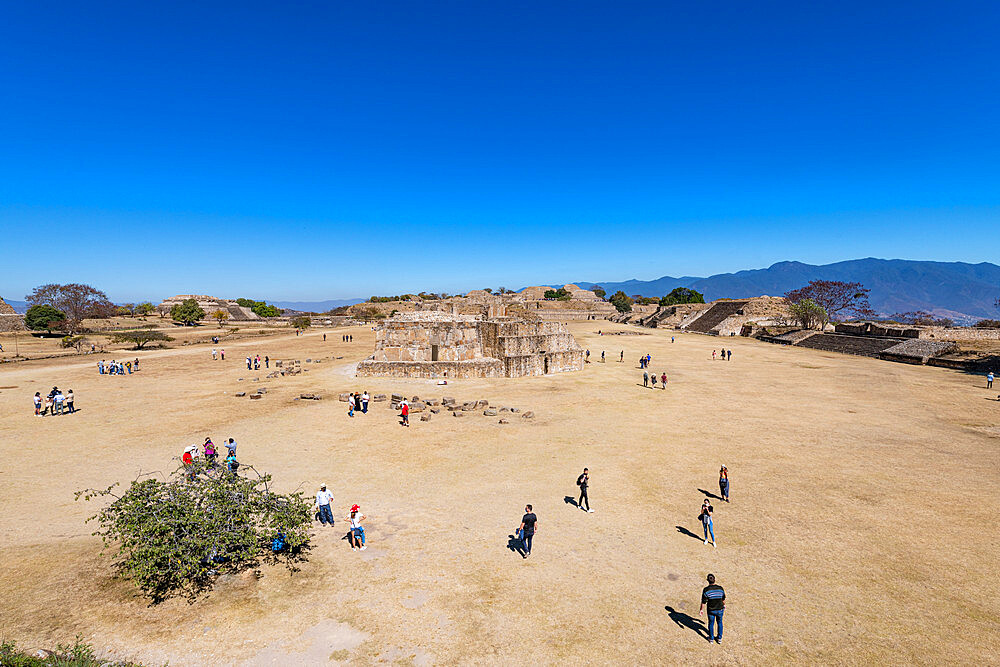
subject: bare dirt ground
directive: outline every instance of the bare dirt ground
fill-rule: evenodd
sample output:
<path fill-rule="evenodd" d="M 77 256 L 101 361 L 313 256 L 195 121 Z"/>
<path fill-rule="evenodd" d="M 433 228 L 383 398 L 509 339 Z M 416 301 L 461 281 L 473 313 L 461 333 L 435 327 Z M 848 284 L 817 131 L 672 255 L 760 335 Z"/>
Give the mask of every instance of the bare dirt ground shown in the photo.
<path fill-rule="evenodd" d="M 1000 636 L 1000 558 L 996 531 L 1000 405 L 981 377 L 750 341 L 646 330 L 651 335 L 598 337 L 596 329 L 625 329 L 602 321 L 570 325 L 593 359 L 582 372 L 516 380 L 458 380 L 443 389 L 423 380 L 354 379 L 351 368 L 373 348 L 372 331 L 357 326 L 352 345 L 339 340 L 345 329 L 279 335 L 227 344 L 227 361 L 212 362 L 208 344 L 137 353 L 143 370 L 129 377 L 98 376 L 90 356 L 0 365 L 0 636 L 44 648 L 79 634 L 108 654 L 174 665 L 270 665 L 344 663 L 459 664 L 783 664 L 995 664 Z M 175 600 L 151 608 L 127 583 L 114 580 L 85 519 L 98 506 L 73 500 L 73 491 L 132 479 L 140 471 L 168 470 L 183 446 L 236 437 L 243 462 L 271 472 L 284 491 L 328 482 L 335 496 L 336 529 L 317 527 L 310 560 L 296 576 L 270 569 L 260 581 L 233 577 L 194 605 Z M 536 419 L 436 415 L 405 430 L 384 403 L 350 420 L 336 393 L 363 390 L 487 400 L 536 412 Z M 707 644 L 698 617 L 699 595 L 707 572 L 715 572 L 728 594 L 724 644 Z M 732 504 L 715 501 L 717 549 L 704 545 L 696 517 L 705 491 L 717 492 L 717 471 L 724 462 L 732 473 Z M 76 391 L 78 415 L 34 418 L 30 397 L 55 385 Z M 540 520 L 532 557 L 526 561 L 507 548 L 525 503 L 532 503 Z M 303 360 L 303 375 L 273 379 L 246 369 L 243 356 Z M 354 502 L 369 516 L 367 552 L 351 552 L 341 520 Z M 671 379 L 666 390 L 643 389 L 636 360 L 647 351 Z M 566 502 L 584 465 L 592 470 L 591 515 Z M 711 351 L 724 346 L 733 350 L 732 362 L 713 361 Z M 233 396 L 266 385 L 262 401 Z M 323 401 L 293 401 L 300 392 L 321 393 Z"/>

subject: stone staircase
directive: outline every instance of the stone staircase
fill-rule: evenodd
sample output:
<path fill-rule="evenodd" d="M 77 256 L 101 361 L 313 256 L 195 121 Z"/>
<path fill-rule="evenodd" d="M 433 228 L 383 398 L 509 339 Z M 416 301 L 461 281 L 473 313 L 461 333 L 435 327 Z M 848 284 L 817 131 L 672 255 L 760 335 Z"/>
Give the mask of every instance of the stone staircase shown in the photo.
<path fill-rule="evenodd" d="M 878 357 L 884 351 L 903 342 L 902 339 L 867 337 L 830 333 L 816 333 L 794 344 L 797 346 L 812 349 L 864 356 Z"/>
<path fill-rule="evenodd" d="M 742 301 L 723 301 L 715 304 L 696 319 L 684 326 L 685 330 L 703 333 L 712 333 L 714 328 L 720 324 L 727 318 L 738 314 L 750 301 L 744 300 Z"/>

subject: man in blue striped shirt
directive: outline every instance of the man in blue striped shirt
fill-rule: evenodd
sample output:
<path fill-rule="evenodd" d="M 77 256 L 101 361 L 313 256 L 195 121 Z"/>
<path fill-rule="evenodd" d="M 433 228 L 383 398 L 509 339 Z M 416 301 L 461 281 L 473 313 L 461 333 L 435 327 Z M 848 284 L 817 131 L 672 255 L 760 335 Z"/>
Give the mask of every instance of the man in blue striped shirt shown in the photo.
<path fill-rule="evenodd" d="M 726 596 L 723 587 L 716 584 L 715 574 L 707 574 L 708 585 L 703 590 L 699 616 L 707 605 L 708 621 L 708 641 L 721 644 L 723 629 L 723 617 Z M 714 627 L 717 622 L 718 628 L 718 634 L 714 635 Z"/>

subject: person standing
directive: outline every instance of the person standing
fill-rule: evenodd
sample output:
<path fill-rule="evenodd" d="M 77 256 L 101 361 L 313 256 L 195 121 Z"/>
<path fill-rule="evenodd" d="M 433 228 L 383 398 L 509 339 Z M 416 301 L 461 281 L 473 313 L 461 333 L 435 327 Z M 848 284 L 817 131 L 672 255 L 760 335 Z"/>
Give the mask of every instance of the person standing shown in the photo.
<path fill-rule="evenodd" d="M 605 351 L 602 350 L 601 355 L 601 362 L 604 363 L 606 362 L 605 357 Z"/>
<path fill-rule="evenodd" d="M 211 352 L 213 361 L 214 360 L 217 360 L 217 350 L 216 348 L 212 348 Z"/>
<path fill-rule="evenodd" d="M 699 615 L 707 608 L 708 620 L 708 641 L 721 644 L 723 629 L 723 617 L 725 606 L 726 595 L 722 586 L 716 584 L 715 574 L 707 574 L 708 585 L 703 589 Z M 717 633 L 714 631 L 717 624 Z"/>
<path fill-rule="evenodd" d="M 620 353 L 620 363 L 623 363 L 624 353 L 623 349 Z"/>
<path fill-rule="evenodd" d="M 994 374 L 991 370 L 987 375 L 986 377 L 987 381 L 987 389 L 992 389 L 994 378 Z"/>
<path fill-rule="evenodd" d="M 233 438 L 229 438 L 225 445 L 228 451 L 228 455 L 235 458 L 237 450 L 237 444 Z"/>
<path fill-rule="evenodd" d="M 331 509 L 331 503 L 334 498 L 332 493 L 327 490 L 327 484 L 322 484 L 316 496 L 316 504 L 321 524 L 326 525 L 328 521 L 330 526 L 334 526 L 334 520 Z"/>
<path fill-rule="evenodd" d="M 590 351 L 588 348 L 585 352 L 585 363 L 590 363 L 589 361 Z"/>
<path fill-rule="evenodd" d="M 408 427 L 409 425 L 409 407 L 408 402 L 404 399 L 401 404 L 401 411 L 402 425 Z"/>
<path fill-rule="evenodd" d="M 729 489 L 728 470 L 726 466 L 722 464 L 719 474 L 720 476 L 719 481 L 720 495 L 723 501 L 729 503 Z"/>
<path fill-rule="evenodd" d="M 657 380 L 657 376 L 655 372 L 654 371 L 651 375 L 651 380 L 652 388 L 655 389 L 656 387 Z"/>
<path fill-rule="evenodd" d="M 582 510 L 584 510 L 589 513 L 593 513 L 593 511 L 590 507 L 588 494 L 589 480 L 589 469 L 584 467 L 582 474 L 578 477 L 577 484 L 580 489 L 580 497 L 578 501 L 578 506 Z M 585 503 L 587 507 L 583 507 Z"/>
<path fill-rule="evenodd" d="M 726 360 L 726 350 L 723 348 L 720 353 L 721 360 Z"/>
<path fill-rule="evenodd" d="M 348 416 L 353 418 L 355 409 L 356 401 L 355 394 L 351 392 L 348 396 Z"/>
<path fill-rule="evenodd" d="M 649 376 L 648 372 L 644 372 L 643 377 L 643 386 L 648 388 L 648 384 Z"/>
<path fill-rule="evenodd" d="M 136 372 L 137 371 L 139 370 L 139 359 L 137 358 L 136 357 L 133 363 L 133 366 Z"/>
<path fill-rule="evenodd" d="M 269 369 L 269 356 L 265 356 L 264 361 L 266 370 L 267 369 Z"/>
<path fill-rule="evenodd" d="M 727 350 L 727 361 L 732 359 L 731 358 L 732 350 L 731 349 Z"/>
<path fill-rule="evenodd" d="M 349 520 L 351 528 L 351 532 L 349 536 L 349 540 L 352 544 L 352 550 L 363 550 L 367 549 L 364 529 L 361 522 L 367 518 L 365 515 L 360 514 L 360 506 L 356 504 L 351 507 Z"/>
<path fill-rule="evenodd" d="M 99 375 L 100 374 L 102 375 L 106 373 L 105 372 L 104 364 L 104 360 L 102 360 L 98 362 Z"/>
<path fill-rule="evenodd" d="M 518 530 L 521 537 L 524 552 L 523 558 L 527 558 L 531 552 L 533 537 L 537 529 L 537 518 L 533 511 L 532 505 L 529 504 L 525 506 L 525 513 L 522 518 L 522 521 Z"/>
<path fill-rule="evenodd" d="M 672 336 L 671 338 L 671 342 L 673 345 L 675 338 L 674 340 L 674 336 Z"/>
<path fill-rule="evenodd" d="M 225 351 L 224 349 L 220 349 L 220 360 L 223 361 L 224 361 L 225 357 Z"/>
<path fill-rule="evenodd" d="M 665 372 L 664 371 L 661 375 L 661 389 L 665 391 L 665 386 L 667 383 L 667 376 Z"/>
<path fill-rule="evenodd" d="M 54 414 L 53 403 L 53 398 L 51 394 L 45 397 L 44 406 L 42 413 L 43 416 L 50 415 Z"/>
<path fill-rule="evenodd" d="M 701 513 L 699 517 L 703 524 L 703 529 L 705 537 L 705 544 L 708 544 L 709 537 L 711 534 L 712 543 L 713 547 L 717 547 L 714 535 L 713 514 L 714 509 L 709 500 L 706 497 L 701 509 Z"/>
<path fill-rule="evenodd" d="M 67 409 L 69 414 L 73 414 L 75 411 L 74 403 L 75 397 L 73 390 L 69 389 L 65 397 L 65 401 Z"/>
<path fill-rule="evenodd" d="M 326 338 L 327 334 L 325 333 L 323 333 L 323 342 L 326 342 Z"/>
<path fill-rule="evenodd" d="M 42 416 L 41 412 L 42 404 L 42 400 L 40 394 L 40 392 L 36 392 L 33 398 L 34 410 L 34 416 Z"/>
<path fill-rule="evenodd" d="M 712 354 L 713 361 L 716 360 L 717 353 L 716 350 L 713 349 Z"/>
<path fill-rule="evenodd" d="M 370 396 L 366 389 L 361 396 L 361 410 L 363 414 L 367 414 L 369 401 L 370 401 Z"/>

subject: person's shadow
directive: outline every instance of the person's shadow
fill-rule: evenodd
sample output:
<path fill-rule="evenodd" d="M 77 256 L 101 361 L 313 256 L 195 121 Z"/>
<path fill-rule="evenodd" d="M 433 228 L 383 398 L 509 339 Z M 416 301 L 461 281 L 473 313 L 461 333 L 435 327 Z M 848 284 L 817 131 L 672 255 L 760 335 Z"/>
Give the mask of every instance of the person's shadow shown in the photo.
<path fill-rule="evenodd" d="M 523 542 L 516 535 L 510 534 L 512 535 L 508 535 L 508 541 L 507 548 L 513 552 L 524 557 Z"/>
<path fill-rule="evenodd" d="M 679 533 L 692 537 L 700 541 L 704 541 L 704 538 L 699 536 L 686 528 L 682 526 L 678 525 L 675 527 Z"/>
<path fill-rule="evenodd" d="M 704 489 L 698 488 L 697 490 L 702 494 L 707 497 L 718 500 L 723 500 L 720 496 L 714 493 L 708 491 Z"/>
<path fill-rule="evenodd" d="M 575 507 L 579 507 L 577 500 L 571 496 L 564 496 L 564 501 L 565 503 Z"/>
<path fill-rule="evenodd" d="M 683 612 L 676 610 L 668 605 L 664 607 L 669 614 L 670 618 L 679 628 L 688 628 L 694 631 L 703 639 L 709 639 L 708 631 L 702 620 L 693 617 Z"/>

